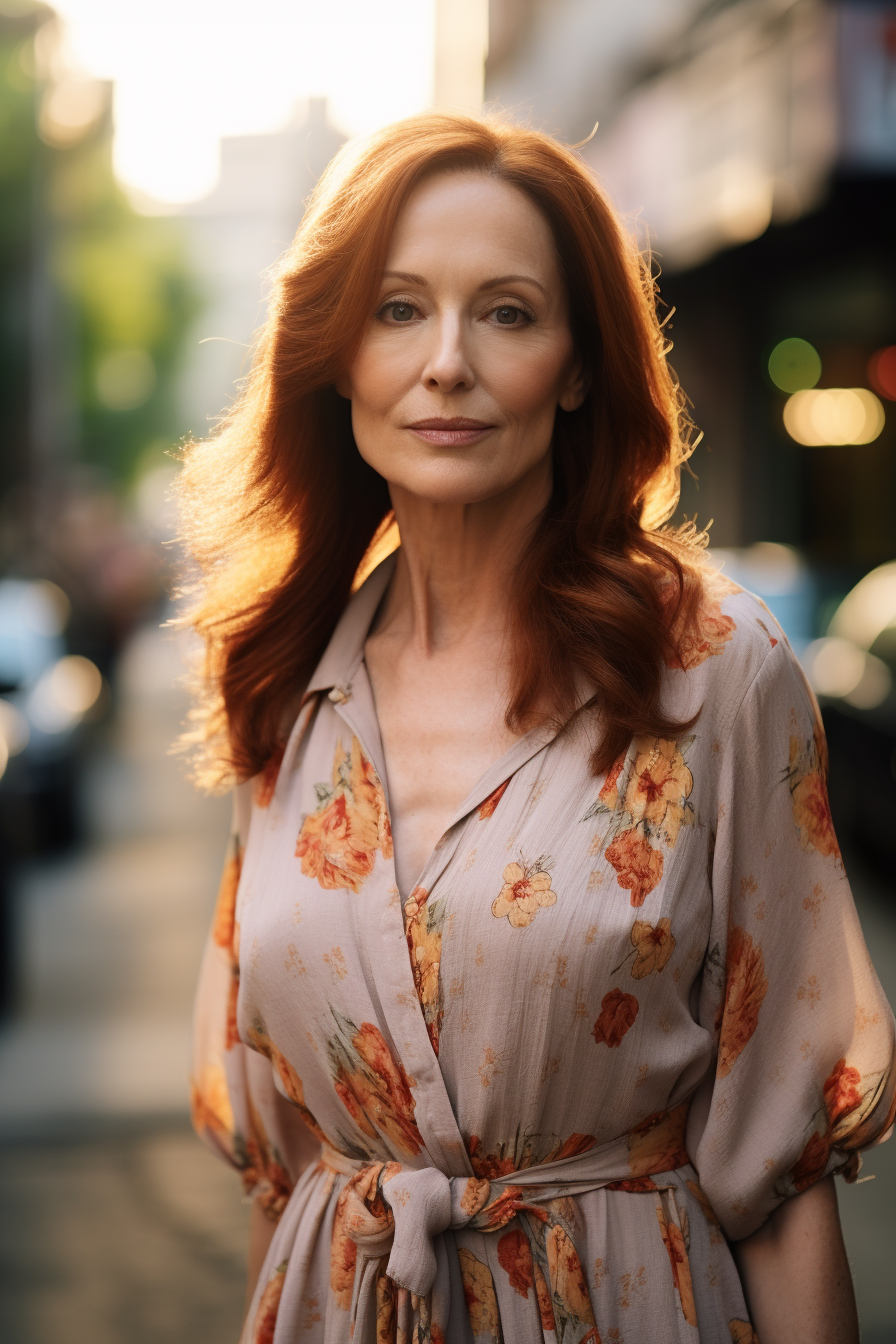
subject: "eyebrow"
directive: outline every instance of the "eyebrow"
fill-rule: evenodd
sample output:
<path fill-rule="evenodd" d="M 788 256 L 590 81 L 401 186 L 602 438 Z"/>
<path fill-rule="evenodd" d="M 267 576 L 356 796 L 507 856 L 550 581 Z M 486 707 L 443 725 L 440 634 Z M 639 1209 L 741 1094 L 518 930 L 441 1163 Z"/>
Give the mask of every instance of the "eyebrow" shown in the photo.
<path fill-rule="evenodd" d="M 544 287 L 533 277 L 523 274 L 509 274 L 485 280 L 479 287 L 480 291 L 498 288 L 510 283 L 526 282 L 539 289 L 546 299 L 548 295 Z M 427 287 L 428 283 L 423 276 L 416 274 L 390 270 L 383 272 L 383 278 L 396 278 L 411 284 Z"/>

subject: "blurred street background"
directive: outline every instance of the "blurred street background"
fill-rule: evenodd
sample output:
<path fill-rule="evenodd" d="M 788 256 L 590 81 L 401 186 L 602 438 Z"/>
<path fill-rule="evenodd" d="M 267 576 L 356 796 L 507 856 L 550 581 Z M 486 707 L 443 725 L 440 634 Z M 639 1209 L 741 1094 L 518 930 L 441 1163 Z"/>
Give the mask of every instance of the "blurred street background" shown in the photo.
<path fill-rule="evenodd" d="M 185 1115 L 190 1002 L 224 849 L 228 802 L 198 797 L 170 749 L 188 709 L 181 680 L 190 642 L 167 628 L 178 550 L 167 496 L 185 437 L 206 434 L 231 400 L 265 309 L 265 273 L 292 238 L 315 179 L 346 137 L 430 106 L 498 107 L 575 143 L 655 260 L 675 366 L 703 433 L 677 515 L 710 524 L 713 560 L 765 600 L 785 627 L 821 700 L 831 749 L 832 805 L 870 949 L 890 1001 L 896 1002 L 896 906 L 891 849 L 896 827 L 896 8 L 894 0 L 354 0 L 261 0 L 249 10 L 225 0 L 0 0 L 0 1317 L 3 1344 L 226 1344 L 240 1333 L 247 1217 L 236 1180 L 193 1139 Z M 896 1141 L 868 1154 L 861 1183 L 840 1192 L 866 1344 L 896 1344 Z"/>

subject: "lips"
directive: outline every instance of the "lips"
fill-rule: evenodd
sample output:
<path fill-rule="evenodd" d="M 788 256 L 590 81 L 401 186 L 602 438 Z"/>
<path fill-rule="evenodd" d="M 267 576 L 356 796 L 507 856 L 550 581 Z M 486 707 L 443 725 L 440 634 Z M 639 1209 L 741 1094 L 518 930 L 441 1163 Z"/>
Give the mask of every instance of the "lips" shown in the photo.
<path fill-rule="evenodd" d="M 415 422 L 406 427 L 421 438 L 430 443 L 443 446 L 458 446 L 467 445 L 477 442 L 496 426 L 469 417 L 432 417 Z"/>
<path fill-rule="evenodd" d="M 465 417 L 436 417 L 417 421 L 407 427 L 418 430 L 453 431 L 458 430 L 480 430 L 494 427 L 487 423 Z"/>

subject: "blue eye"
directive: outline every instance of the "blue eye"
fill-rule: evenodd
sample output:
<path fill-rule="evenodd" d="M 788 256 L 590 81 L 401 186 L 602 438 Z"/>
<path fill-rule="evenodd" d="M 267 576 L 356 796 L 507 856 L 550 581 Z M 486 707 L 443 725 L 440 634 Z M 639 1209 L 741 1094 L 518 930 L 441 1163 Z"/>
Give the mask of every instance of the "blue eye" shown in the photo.
<path fill-rule="evenodd" d="M 407 322 L 413 319 L 414 309 L 410 304 L 404 303 L 393 303 L 388 306 L 388 311 L 395 322 Z"/>

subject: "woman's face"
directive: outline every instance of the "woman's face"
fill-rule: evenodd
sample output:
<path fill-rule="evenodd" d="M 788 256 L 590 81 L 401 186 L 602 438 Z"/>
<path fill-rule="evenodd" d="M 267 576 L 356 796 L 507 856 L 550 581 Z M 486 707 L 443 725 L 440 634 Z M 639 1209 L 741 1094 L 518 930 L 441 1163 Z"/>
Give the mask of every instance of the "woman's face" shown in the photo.
<path fill-rule="evenodd" d="M 433 502 L 474 503 L 496 496 L 535 471 L 549 471 L 549 454 L 556 409 L 575 410 L 583 400 L 581 365 L 574 350 L 568 315 L 568 300 L 550 228 L 540 212 L 522 191 L 486 174 L 471 171 L 431 176 L 412 193 L 398 220 L 385 266 L 376 309 L 354 362 L 336 387 L 351 400 L 354 436 L 362 457 L 392 485 Z"/>

